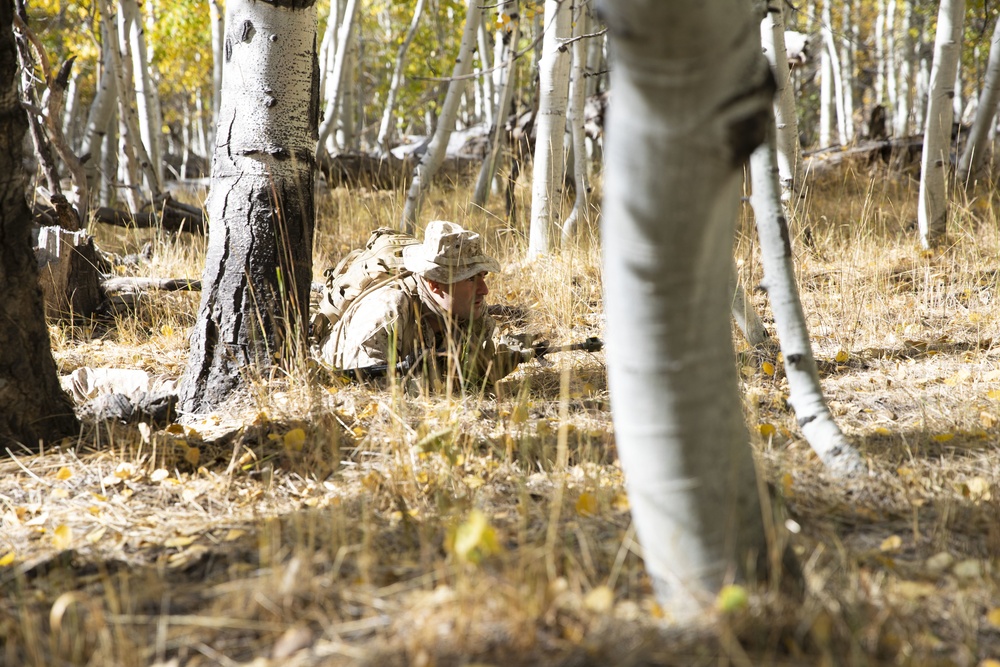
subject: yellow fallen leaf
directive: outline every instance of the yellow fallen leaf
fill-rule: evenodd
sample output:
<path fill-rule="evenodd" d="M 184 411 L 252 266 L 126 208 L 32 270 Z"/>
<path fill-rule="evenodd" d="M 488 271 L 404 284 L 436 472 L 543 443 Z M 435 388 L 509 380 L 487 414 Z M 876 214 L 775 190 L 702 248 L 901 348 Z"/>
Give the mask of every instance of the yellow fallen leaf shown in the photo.
<path fill-rule="evenodd" d="M 306 432 L 301 428 L 296 428 L 285 433 L 283 440 L 285 449 L 292 451 L 301 451 L 306 439 Z"/>
<path fill-rule="evenodd" d="M 979 416 L 980 420 L 980 424 L 985 428 L 991 428 L 996 425 L 998 420 L 996 416 L 991 413 L 984 411 L 982 411 Z"/>
<path fill-rule="evenodd" d="M 91 544 L 96 544 L 103 537 L 107 530 L 106 526 L 100 526 L 89 532 L 85 537 L 86 541 Z"/>
<path fill-rule="evenodd" d="M 758 425 L 758 429 L 762 437 L 769 438 L 776 434 L 776 427 L 769 423 L 762 423 Z"/>
<path fill-rule="evenodd" d="M 5 567 L 13 564 L 16 558 L 15 554 L 12 550 L 0 558 L 0 567 Z"/>
<path fill-rule="evenodd" d="M 56 478 L 60 480 L 69 480 L 73 475 L 73 471 L 69 468 L 64 466 L 60 467 L 56 474 Z"/>
<path fill-rule="evenodd" d="M 842 364 L 848 362 L 850 358 L 849 354 L 846 350 L 840 349 L 836 354 L 834 359 L 836 363 Z"/>
<path fill-rule="evenodd" d="M 515 424 L 522 424 L 526 422 L 528 418 L 528 410 L 526 406 L 522 405 L 517 405 L 512 411 L 510 417 L 511 422 Z"/>
<path fill-rule="evenodd" d="M 231 542 L 236 540 L 246 535 L 246 531 L 241 529 L 229 529 L 223 538 L 223 540 L 227 542 Z"/>
<path fill-rule="evenodd" d="M 1000 629 L 1000 607 L 995 608 L 987 612 L 986 617 L 988 622 L 994 627 Z"/>
<path fill-rule="evenodd" d="M 173 336 L 175 332 L 172 326 L 168 324 L 163 324 L 160 329 L 160 332 L 163 336 L 168 338 Z"/>
<path fill-rule="evenodd" d="M 887 428 L 883 427 L 877 427 L 874 432 L 880 435 L 891 435 L 891 431 Z"/>
<path fill-rule="evenodd" d="M 897 535 L 892 535 L 885 539 L 880 546 L 880 551 L 885 552 L 894 552 L 899 550 L 902 546 L 902 539 Z"/>
<path fill-rule="evenodd" d="M 372 417 L 377 413 L 378 409 L 378 403 L 373 401 L 368 404 L 356 418 L 360 420 Z"/>
<path fill-rule="evenodd" d="M 612 589 L 605 585 L 594 588 L 584 597 L 584 607 L 589 610 L 596 613 L 603 614 L 609 612 L 613 606 L 614 602 L 614 593 Z"/>
<path fill-rule="evenodd" d="M 782 477 L 782 487 L 785 497 L 791 497 L 794 492 L 794 479 L 792 474 L 785 472 Z"/>
<path fill-rule="evenodd" d="M 775 372 L 775 368 L 772 363 L 764 361 L 761 366 L 761 369 L 764 374 L 768 376 L 774 376 Z"/>
<path fill-rule="evenodd" d="M 593 494 L 587 493 L 582 493 L 579 497 L 575 505 L 577 513 L 582 516 L 596 516 L 598 509 L 598 504 L 597 499 Z"/>
<path fill-rule="evenodd" d="M 168 548 L 184 547 L 193 543 L 197 539 L 193 536 L 175 536 L 164 541 L 164 546 Z"/>
<path fill-rule="evenodd" d="M 175 435 L 184 435 L 184 426 L 176 423 L 172 423 L 166 427 L 165 431 L 170 434 Z"/>
<path fill-rule="evenodd" d="M 56 549 L 63 550 L 68 549 L 72 542 L 72 529 L 67 525 L 61 524 L 55 528 L 53 535 L 53 544 Z"/>
<path fill-rule="evenodd" d="M 723 613 L 734 613 L 745 609 L 749 603 L 749 597 L 746 589 L 738 585 L 727 585 L 722 588 L 719 593 L 716 600 L 716 608 Z"/>
<path fill-rule="evenodd" d="M 499 544 L 494 529 L 490 526 L 486 516 L 481 510 L 475 509 L 470 512 L 467 520 L 457 527 L 454 537 L 452 550 L 459 561 L 465 562 L 478 563 L 485 557 L 499 551 Z"/>
<path fill-rule="evenodd" d="M 992 390 L 987 393 L 987 397 L 991 399 L 998 400 L 1000 400 L 1000 390 Z"/>
<path fill-rule="evenodd" d="M 197 447 L 188 447 L 185 452 L 185 460 L 192 465 L 197 465 L 200 459 L 200 449 Z"/>
<path fill-rule="evenodd" d="M 936 434 L 932 436 L 932 439 L 937 442 L 947 442 L 953 439 L 956 436 L 952 433 L 942 433 L 940 434 Z"/>

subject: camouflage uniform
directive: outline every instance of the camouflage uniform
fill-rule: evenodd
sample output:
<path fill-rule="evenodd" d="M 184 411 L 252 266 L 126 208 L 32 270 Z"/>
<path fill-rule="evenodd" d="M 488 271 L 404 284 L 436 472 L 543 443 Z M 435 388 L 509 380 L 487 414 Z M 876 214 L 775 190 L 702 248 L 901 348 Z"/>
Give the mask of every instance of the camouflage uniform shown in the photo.
<path fill-rule="evenodd" d="M 407 358 L 420 359 L 415 370 L 437 380 L 448 377 L 469 389 L 476 389 L 491 385 L 514 370 L 523 358 L 521 349 L 493 342 L 496 324 L 491 316 L 484 314 L 469 322 L 458 321 L 440 308 L 419 276 L 408 273 L 365 295 L 352 303 L 321 345 L 323 361 L 338 369 L 349 369 L 384 364 L 395 364 Z M 472 269 L 495 270 L 496 262 L 476 253 L 480 262 L 450 267 L 450 271 L 461 279 Z M 445 222 L 454 237 L 456 229 L 473 240 L 478 253 L 478 236 Z M 428 235 L 432 237 L 435 223 L 428 224 Z"/>

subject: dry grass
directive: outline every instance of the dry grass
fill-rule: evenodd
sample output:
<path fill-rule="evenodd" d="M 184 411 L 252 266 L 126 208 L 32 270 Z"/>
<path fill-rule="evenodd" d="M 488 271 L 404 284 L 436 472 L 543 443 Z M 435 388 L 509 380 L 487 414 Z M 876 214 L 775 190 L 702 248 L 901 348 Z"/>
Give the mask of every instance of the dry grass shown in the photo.
<path fill-rule="evenodd" d="M 1000 379 L 998 351 L 996 192 L 954 205 L 950 246 L 940 252 L 922 253 L 914 237 L 916 184 L 887 172 L 857 169 L 815 182 L 794 227 L 801 290 L 826 391 L 840 423 L 868 460 L 871 477 L 849 482 L 828 478 L 796 429 L 774 344 L 751 350 L 737 337 L 746 411 L 762 473 L 797 531 L 791 538 L 809 587 L 801 602 L 760 590 L 745 611 L 679 631 L 656 608 L 632 535 L 622 476 L 616 460 L 602 355 L 568 354 L 525 366 L 506 382 L 501 397 L 457 396 L 411 398 L 392 388 L 380 391 L 322 381 L 306 373 L 258 380 L 251 408 L 148 434 L 133 426 L 88 424 L 78 440 L 53 451 L 0 461 L 0 637 L 0 665 L 340 665 L 646 665 L 980 664 L 1000 656 L 998 607 Z M 524 264 L 524 235 L 503 225 L 496 210 L 464 212 L 462 190 L 435 188 L 421 217 L 461 220 L 481 231 L 509 267 L 492 281 L 494 301 L 528 308 L 528 318 L 501 324 L 561 341 L 602 333 L 600 268 L 591 227 L 576 251 Z M 182 370 L 197 297 L 157 296 L 117 322 L 52 326 L 55 353 L 62 373 L 87 364 L 133 367 L 175 376 Z M 315 274 L 380 224 L 393 224 L 402 208 L 400 194 L 337 191 L 321 197 Z M 147 275 L 197 275 L 203 240 L 161 237 Z M 748 285 L 761 280 L 754 239 L 744 220 L 736 255 Z M 134 252 L 153 233 L 101 239 Z M 769 320 L 765 295 L 755 292 L 756 307 Z"/>

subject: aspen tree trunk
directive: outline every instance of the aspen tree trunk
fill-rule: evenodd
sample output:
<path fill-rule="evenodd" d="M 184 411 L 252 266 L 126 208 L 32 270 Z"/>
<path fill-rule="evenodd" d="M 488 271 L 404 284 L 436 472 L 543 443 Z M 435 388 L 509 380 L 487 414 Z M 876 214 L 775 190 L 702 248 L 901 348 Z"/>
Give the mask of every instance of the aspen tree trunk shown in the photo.
<path fill-rule="evenodd" d="M 838 138 L 838 143 L 842 146 L 847 144 L 848 138 L 846 122 L 846 112 L 844 108 L 844 90 L 843 72 L 839 55 L 839 47 L 833 34 L 832 17 L 830 9 L 831 0 L 824 0 L 822 16 L 822 33 L 824 41 L 825 51 L 828 57 L 823 71 L 824 77 L 829 73 L 832 79 L 833 89 L 832 94 L 836 118 Z"/>
<path fill-rule="evenodd" d="M 983 87 L 980 93 L 976 114 L 958 165 L 958 175 L 967 189 L 975 182 L 975 177 L 981 166 L 986 153 L 990 129 L 997 114 L 997 107 L 1000 100 L 1000 19 L 996 23 L 991 43 Z"/>
<path fill-rule="evenodd" d="M 338 152 L 355 150 L 357 145 L 356 124 L 357 98 L 356 98 L 358 70 L 358 40 L 352 39 L 348 51 L 341 80 L 340 94 L 336 116 L 335 137 L 334 144 Z"/>
<path fill-rule="evenodd" d="M 459 104 L 465 89 L 464 76 L 471 71 L 473 57 L 472 56 L 482 12 L 482 7 L 479 0 L 468 0 L 466 22 L 452 75 L 432 139 L 414 172 L 404 205 L 400 229 L 409 233 L 414 233 L 420 206 L 424 194 L 430 185 L 443 160 L 450 136 L 454 129 Z"/>
<path fill-rule="evenodd" d="M 492 76 L 485 73 L 476 78 L 479 93 L 482 97 L 482 110 L 477 109 L 477 114 L 481 114 L 481 120 L 487 127 L 491 127 L 494 122 L 493 114 L 496 101 L 496 93 Z M 489 47 L 489 37 L 486 24 L 481 21 L 478 36 L 478 52 L 480 64 L 480 71 L 484 72 L 490 68 L 489 54 L 493 51 Z"/>
<path fill-rule="evenodd" d="M 589 216 L 588 191 L 589 191 L 588 164 L 584 128 L 584 110 L 586 86 L 585 78 L 586 58 L 586 46 L 583 36 L 589 32 L 588 16 L 584 5 L 578 0 L 574 0 L 571 9 L 573 43 L 572 48 L 572 65 L 570 75 L 569 103 L 567 120 L 572 138 L 575 197 L 574 205 L 569 215 L 562 225 L 562 239 L 564 243 L 570 242 L 577 233 L 580 219 L 587 220 Z"/>
<path fill-rule="evenodd" d="M 319 137 L 317 147 L 317 157 L 323 157 L 327 152 L 326 141 L 337 124 L 337 112 L 340 107 L 345 66 L 351 41 L 353 36 L 354 26 L 359 0 L 347 0 L 342 20 L 338 32 L 336 53 L 334 61 L 334 68 L 328 75 L 323 118 L 319 128 Z"/>
<path fill-rule="evenodd" d="M 659 603 L 672 621 L 686 623 L 710 608 L 720 588 L 735 575 L 738 581 L 756 566 L 755 575 L 766 576 L 766 544 L 753 459 L 742 411 L 730 331 L 732 249 L 742 166 L 771 119 L 773 84 L 759 39 L 759 25 L 745 0 L 606 0 L 600 6 L 610 33 L 615 65 L 610 73 L 615 97 L 608 114 L 602 237 L 606 299 L 608 372 L 618 451 L 626 477 L 633 519 Z"/>
<path fill-rule="evenodd" d="M 97 88 L 89 109 L 82 136 L 79 153 L 83 162 L 89 192 L 92 196 L 100 191 L 102 185 L 99 167 L 103 164 L 103 142 L 108 128 L 114 119 L 116 104 L 116 79 L 113 71 L 112 56 L 112 44 L 108 27 L 108 21 L 101 21 L 102 44 L 97 77 Z"/>
<path fill-rule="evenodd" d="M 564 140 L 569 82 L 569 54 L 564 52 L 563 43 L 571 33 L 571 0 L 545 0 L 545 9 L 541 59 L 539 63 L 539 105 L 535 123 L 536 134 L 532 173 L 532 190 L 528 255 L 529 259 L 550 252 L 552 244 L 552 228 L 560 211 L 562 184 L 565 171 Z"/>
<path fill-rule="evenodd" d="M 141 137 L 136 107 L 135 89 L 132 84 L 133 78 L 129 42 L 127 36 L 127 16 L 116 11 L 112 0 L 104 0 L 102 7 L 104 11 L 111 41 L 111 61 L 118 94 L 118 106 L 126 177 L 127 199 L 132 212 L 138 212 L 143 205 L 141 179 L 145 179 L 150 202 L 159 194 L 160 185 Z"/>
<path fill-rule="evenodd" d="M 288 365 L 305 354 L 312 265 L 315 154 L 319 103 L 315 4 L 296 1 L 228 0 L 224 84 L 210 188 L 206 208 L 211 221 L 202 285 L 202 302 L 191 337 L 189 362 L 179 394 L 183 411 L 198 413 L 216 409 L 234 393 L 246 388 L 251 373 L 265 375 L 274 364 Z"/>
<path fill-rule="evenodd" d="M 842 32 L 840 36 L 840 53 L 842 92 L 842 104 L 844 112 L 844 122 L 845 134 L 847 142 L 853 141 L 855 137 L 854 118 L 854 96 L 853 92 L 855 52 L 854 41 L 857 36 L 857 31 L 853 19 L 852 8 L 853 0 L 844 0 L 841 8 Z"/>
<path fill-rule="evenodd" d="M 921 243 L 924 248 L 934 247 L 943 239 L 947 228 L 947 184 L 953 115 L 951 101 L 954 91 L 955 73 L 961 45 L 965 4 L 964 0 L 942 0 L 939 8 L 929 95 L 921 165 L 921 175 L 918 208 L 918 223 Z"/>
<path fill-rule="evenodd" d="M 18 93 L 18 60 L 13 30 L 14 6 L 12 0 L 0 0 L 0 282 L 4 290 L 4 298 L 0 302 L 0 451 L 36 450 L 41 442 L 53 442 L 76 433 L 79 427 L 70 400 L 60 387 L 44 315 L 37 263 L 32 249 L 31 234 L 32 215 L 25 199 L 26 174 L 22 163 L 24 140 L 28 120 Z"/>
<path fill-rule="evenodd" d="M 404 77 L 403 72 L 407 51 L 414 38 L 425 4 L 425 0 L 417 0 L 409 27 L 403 41 L 397 51 L 394 68 L 376 142 L 380 152 L 384 155 L 388 154 L 392 137 L 392 132 L 395 116 L 395 101 Z"/>
<path fill-rule="evenodd" d="M 781 199 L 781 190 L 776 178 L 778 171 L 773 130 L 769 129 L 766 141 L 753 152 L 750 161 L 752 188 L 751 202 L 754 210 L 760 243 L 765 276 L 764 283 L 774 315 L 775 325 L 784 360 L 789 387 L 789 403 L 793 408 L 804 436 L 818 456 L 831 471 L 841 474 L 858 474 L 865 468 L 859 455 L 839 429 L 825 401 L 796 284 L 789 230 Z"/>
<path fill-rule="evenodd" d="M 913 9 L 911 0 L 902 0 L 902 14 L 898 31 L 899 37 L 896 65 L 898 71 L 895 79 L 897 88 L 895 97 L 896 101 L 894 120 L 894 135 L 898 137 L 908 136 L 910 132 L 910 122 L 912 106 L 911 84 L 910 80 L 913 70 L 912 64 L 914 57 L 914 41 L 910 35 Z"/>
<path fill-rule="evenodd" d="M 497 40 L 498 44 L 503 44 L 503 50 L 499 56 L 500 62 L 505 63 L 497 71 L 500 76 L 497 86 L 499 93 L 494 123 L 491 128 L 489 150 L 481 166 L 473 196 L 473 203 L 481 208 L 485 206 L 498 166 L 498 157 L 504 149 L 507 135 L 504 130 L 513 95 L 514 63 L 520 31 L 519 0 L 506 0 L 503 7 L 503 14 L 507 17 L 506 30 L 501 29 Z"/>
<path fill-rule="evenodd" d="M 896 37 L 895 12 L 897 0 L 886 0 L 885 15 L 886 66 L 886 89 L 890 109 L 894 119 L 896 109 L 898 105 L 897 94 L 896 71 L 898 56 L 898 50 L 896 44 Z M 895 122 L 891 119 L 890 125 L 895 137 Z"/>
<path fill-rule="evenodd" d="M 213 91 L 211 129 L 217 127 L 219 111 L 221 107 L 222 79 L 224 66 L 225 18 L 225 11 L 220 0 L 208 0 L 210 13 L 212 56 L 213 60 L 212 75 Z M 215 139 L 213 135 L 212 139 L 213 145 Z"/>
<path fill-rule="evenodd" d="M 824 43 L 820 57 L 820 80 L 819 141 L 820 147 L 832 146 L 833 123 L 835 119 L 835 113 L 833 109 L 833 100 L 834 90 L 831 57 L 824 37 Z"/>
<path fill-rule="evenodd" d="M 886 55 L 885 32 L 886 23 L 885 12 L 885 0 L 877 0 L 873 42 L 874 42 L 875 61 L 876 73 L 874 87 L 874 104 L 883 106 L 885 98 L 886 74 Z"/>
<path fill-rule="evenodd" d="M 134 79 L 138 121 L 141 139 L 146 148 L 152 170 L 156 175 L 156 184 L 147 185 L 153 194 L 158 194 L 163 178 L 163 169 L 161 131 L 162 122 L 158 117 L 158 95 L 154 81 L 153 65 L 148 57 L 145 30 L 141 8 L 141 0 L 121 0 L 122 13 L 128 28 L 128 34 L 122 36 L 129 42 L 132 59 L 132 70 Z"/>
<path fill-rule="evenodd" d="M 761 24 L 762 47 L 775 79 L 776 87 L 774 110 L 777 132 L 776 136 L 778 155 L 779 178 L 781 183 L 783 201 L 791 201 L 798 197 L 804 184 L 803 165 L 795 104 L 794 93 L 789 80 L 789 70 L 784 37 L 785 27 L 782 8 L 783 0 L 767 0 L 765 17 Z"/>
<path fill-rule="evenodd" d="M 329 75 L 334 68 L 337 45 L 337 34 L 340 24 L 340 0 L 331 0 L 325 29 L 319 52 L 320 74 L 320 91 L 321 99 L 325 100 L 329 83 Z"/>

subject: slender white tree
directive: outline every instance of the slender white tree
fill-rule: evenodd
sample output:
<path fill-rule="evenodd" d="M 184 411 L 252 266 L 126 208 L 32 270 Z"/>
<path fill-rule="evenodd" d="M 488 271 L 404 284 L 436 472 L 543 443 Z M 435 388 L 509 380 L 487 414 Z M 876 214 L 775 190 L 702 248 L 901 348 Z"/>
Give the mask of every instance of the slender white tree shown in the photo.
<path fill-rule="evenodd" d="M 911 79 L 913 72 L 913 62 L 915 58 L 914 41 L 910 33 L 913 15 L 913 5 L 912 0 L 902 0 L 902 12 L 897 33 L 897 49 L 895 55 L 895 65 L 897 72 L 895 78 L 896 85 L 893 130 L 895 136 L 900 137 L 908 136 L 910 132 L 910 121 L 912 116 L 913 102 Z"/>
<path fill-rule="evenodd" d="M 618 451 L 626 477 L 633 518 L 658 600 L 669 616 L 680 623 L 695 618 L 710 606 L 724 583 L 746 576 L 748 563 L 758 576 L 765 574 L 767 549 L 755 471 L 739 393 L 730 329 L 732 249 L 743 163 L 762 138 L 771 116 L 773 83 L 759 38 L 759 19 L 744 0 L 606 0 L 600 6 L 611 36 L 614 62 L 610 78 L 615 97 L 608 114 L 602 227 L 608 371 Z"/>
<path fill-rule="evenodd" d="M 314 171 L 319 103 L 316 45 L 316 9 L 314 3 L 252 0 L 228 0 L 224 83 L 207 209 L 211 222 L 202 283 L 202 302 L 191 336 L 189 362 L 180 390 L 181 409 L 196 413 L 215 409 L 247 384 L 250 371 L 265 373 L 276 363 L 286 364 L 302 355 L 306 345 L 312 261 Z"/>
<path fill-rule="evenodd" d="M 497 43 L 503 46 L 497 57 L 497 78 L 496 87 L 499 91 L 496 111 L 490 133 L 489 150 L 481 166 L 473 196 L 473 203 L 477 206 L 485 206 L 498 167 L 498 157 L 504 149 L 506 141 L 505 125 L 513 96 L 514 64 L 520 32 L 519 0 L 505 0 L 501 14 L 504 18 L 498 33 Z"/>
<path fill-rule="evenodd" d="M 823 77 L 829 75 L 832 83 L 832 91 L 827 87 L 827 95 L 832 96 L 833 105 L 836 115 L 836 121 L 838 140 L 839 145 L 845 145 L 849 139 L 847 130 L 846 111 L 844 107 L 845 100 L 843 71 L 839 51 L 839 46 L 834 36 L 830 0 L 825 0 L 823 4 L 821 30 L 824 42 L 824 53 L 828 56 L 824 61 Z"/>
<path fill-rule="evenodd" d="M 588 14 L 585 7 L 590 1 L 574 0 L 572 4 L 572 58 L 567 121 L 572 140 L 573 170 L 575 197 L 574 204 L 569 215 L 562 225 L 562 241 L 567 244 L 576 234 L 580 220 L 585 220 L 589 217 L 588 204 L 589 179 L 588 172 L 589 161 L 587 156 L 584 127 L 584 110 L 586 90 L 586 44 L 583 37 L 589 32 Z"/>
<path fill-rule="evenodd" d="M 921 245 L 925 248 L 933 247 L 944 237 L 947 227 L 947 185 L 952 126 L 954 117 L 951 101 L 954 92 L 955 76 L 961 43 L 965 5 L 965 0 L 941 0 L 938 14 L 927 116 L 924 134 L 918 207 L 918 222 Z"/>
<path fill-rule="evenodd" d="M 353 37 L 355 21 L 360 0 L 347 0 L 340 26 L 338 32 L 333 70 L 327 74 L 324 115 L 319 128 L 319 138 L 317 146 L 317 157 L 321 157 L 327 153 L 326 142 L 332 131 L 336 128 L 341 101 L 345 67 L 348 57 L 348 51 Z"/>
<path fill-rule="evenodd" d="M 123 39 L 128 39 L 129 43 L 135 92 L 137 117 L 141 139 L 149 157 L 151 169 L 156 175 L 158 183 L 162 183 L 163 177 L 162 142 L 160 129 L 162 125 L 159 115 L 159 105 L 158 94 L 155 83 L 153 64 L 148 56 L 145 26 L 142 14 L 142 0 L 121 0 L 121 13 L 123 24 L 127 29 L 127 35 L 123 35 Z M 159 192 L 159 185 L 149 188 L 155 192 Z"/>
<path fill-rule="evenodd" d="M 212 66 L 212 82 L 213 86 L 212 115 L 211 127 L 216 128 L 218 120 L 218 115 L 221 105 L 222 82 L 224 59 L 225 22 L 225 11 L 221 0 L 209 0 L 209 10 L 210 14 L 212 54 L 213 61 Z"/>
<path fill-rule="evenodd" d="M 790 84 L 789 69 L 786 53 L 785 38 L 785 27 L 782 6 L 785 0 L 766 0 L 766 13 L 761 25 L 762 48 L 774 75 L 776 86 L 774 109 L 777 132 L 778 167 L 784 201 L 792 201 L 801 191 L 804 184 L 803 164 L 793 88 Z"/>
<path fill-rule="evenodd" d="M 968 188 L 973 183 L 986 154 L 990 130 L 997 113 L 997 107 L 1000 100 L 1000 20 L 997 20 L 994 29 L 983 86 L 979 96 L 976 114 L 958 165 L 958 175 Z"/>
<path fill-rule="evenodd" d="M 528 257 L 533 258 L 551 251 L 553 231 L 560 211 L 562 184 L 565 171 L 564 142 L 569 86 L 569 55 L 563 43 L 571 36 L 571 0 L 545 0 L 545 8 L 541 58 L 539 64 L 539 106 L 535 123 L 535 145 L 533 162 Z"/>
<path fill-rule="evenodd" d="M 397 51 L 393 73 L 391 79 L 376 141 L 378 148 L 383 155 L 388 153 L 390 141 L 392 137 L 391 133 L 395 117 L 395 103 L 398 92 L 403 80 L 403 70 L 408 49 L 414 38 L 425 4 L 425 0 L 417 0 L 409 27 L 406 34 Z"/>
<path fill-rule="evenodd" d="M 420 162 L 416 166 L 404 205 L 401 224 L 401 229 L 410 233 L 414 232 L 422 198 L 443 160 L 450 136 L 454 129 L 459 105 L 465 89 L 465 77 L 472 69 L 472 56 L 482 12 L 482 7 L 479 0 L 468 0 L 466 22 L 452 76 L 445 99 L 438 117 L 435 131 Z"/>

